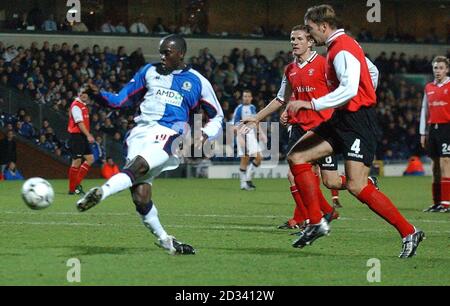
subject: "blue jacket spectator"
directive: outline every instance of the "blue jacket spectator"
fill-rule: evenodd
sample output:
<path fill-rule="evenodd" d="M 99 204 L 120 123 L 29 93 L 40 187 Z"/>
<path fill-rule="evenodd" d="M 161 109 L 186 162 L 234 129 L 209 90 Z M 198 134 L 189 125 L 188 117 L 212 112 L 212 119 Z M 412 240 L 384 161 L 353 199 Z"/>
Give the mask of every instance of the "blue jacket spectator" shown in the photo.
<path fill-rule="evenodd" d="M 25 115 L 25 120 L 22 124 L 18 132 L 19 132 L 20 135 L 26 138 L 30 139 L 34 137 L 34 130 L 33 126 L 31 122 L 31 118 L 29 115 Z"/>
<path fill-rule="evenodd" d="M 4 172 L 4 179 L 7 180 L 24 180 L 24 177 L 16 167 L 16 165 L 14 162 L 10 162 Z"/>
<path fill-rule="evenodd" d="M 43 134 L 44 135 L 40 135 L 39 140 L 37 144 L 39 147 L 45 150 L 52 152 L 54 152 L 56 148 L 54 144 L 46 138 L 47 137 Z"/>
<path fill-rule="evenodd" d="M 52 14 L 50 14 L 49 18 L 47 20 L 46 19 L 42 25 L 42 29 L 45 31 L 57 31 L 57 25 L 55 21 L 54 20 L 54 15 Z"/>
<path fill-rule="evenodd" d="M 96 140 L 93 144 L 90 145 L 94 158 L 94 164 L 102 165 L 103 164 L 103 160 L 105 160 L 105 149 L 103 146 L 103 144 L 102 137 L 98 136 L 97 135 Z"/>

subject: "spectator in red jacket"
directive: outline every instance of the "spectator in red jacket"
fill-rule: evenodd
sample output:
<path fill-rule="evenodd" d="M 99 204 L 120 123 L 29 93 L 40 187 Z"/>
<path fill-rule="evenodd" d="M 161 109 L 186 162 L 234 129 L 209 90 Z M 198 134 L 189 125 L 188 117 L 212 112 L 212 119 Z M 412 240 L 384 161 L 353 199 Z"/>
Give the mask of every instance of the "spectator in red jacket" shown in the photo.
<path fill-rule="evenodd" d="M 112 158 L 111 157 L 107 157 L 106 161 L 103 165 L 101 171 L 102 176 L 106 179 L 108 179 L 112 177 L 114 175 L 118 173 L 119 173 L 119 167 L 114 162 Z"/>

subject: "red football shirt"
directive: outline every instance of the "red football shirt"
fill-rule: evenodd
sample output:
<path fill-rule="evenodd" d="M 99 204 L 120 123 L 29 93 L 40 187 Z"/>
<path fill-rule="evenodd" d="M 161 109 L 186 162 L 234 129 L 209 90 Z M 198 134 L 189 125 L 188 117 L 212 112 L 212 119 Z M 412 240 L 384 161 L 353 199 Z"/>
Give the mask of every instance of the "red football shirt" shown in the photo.
<path fill-rule="evenodd" d="M 439 86 L 434 82 L 428 83 L 425 87 L 425 91 L 426 97 L 428 104 L 428 124 L 435 124 L 450 123 L 450 77 L 444 83 Z"/>
<path fill-rule="evenodd" d="M 310 101 L 314 98 L 318 98 L 329 93 L 326 81 L 325 72 L 325 67 L 326 63 L 325 58 L 314 52 L 313 53 L 310 58 L 303 63 L 293 62 L 286 67 L 284 75 L 292 90 L 292 100 L 299 100 Z M 321 111 L 307 110 L 301 110 L 296 113 L 288 112 L 289 117 L 288 122 L 291 124 L 297 124 L 307 131 L 317 126 L 324 121 L 330 119 L 333 113 L 333 109 Z"/>
<path fill-rule="evenodd" d="M 339 87 L 340 82 L 336 75 L 334 64 L 334 61 L 337 54 L 342 51 L 346 51 L 353 55 L 360 63 L 360 77 L 357 95 L 350 100 L 349 102 L 342 106 L 342 109 L 352 112 L 359 110 L 362 106 L 370 107 L 376 104 L 376 96 L 374 87 L 366 60 L 364 52 L 360 45 L 352 38 L 346 34 L 345 34 L 343 30 L 338 30 L 327 40 L 331 42 L 328 44 L 326 71 L 327 81 L 330 92 L 335 90 Z"/>
<path fill-rule="evenodd" d="M 69 115 L 68 132 L 71 133 L 76 133 L 74 134 L 82 133 L 77 123 L 82 122 L 83 122 L 87 130 L 90 131 L 89 110 L 87 106 L 87 105 L 77 98 L 73 102 L 70 107 Z M 81 110 L 82 114 L 82 121 L 76 121 L 73 117 L 72 111 L 75 106 L 76 106 Z"/>

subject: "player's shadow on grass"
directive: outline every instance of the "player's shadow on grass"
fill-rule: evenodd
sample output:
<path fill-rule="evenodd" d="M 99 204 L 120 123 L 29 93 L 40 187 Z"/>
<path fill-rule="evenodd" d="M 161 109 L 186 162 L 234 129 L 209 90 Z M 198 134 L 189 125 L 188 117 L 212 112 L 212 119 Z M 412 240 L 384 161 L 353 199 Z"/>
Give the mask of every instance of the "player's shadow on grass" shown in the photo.
<path fill-rule="evenodd" d="M 226 228 L 225 230 L 228 232 L 232 232 L 251 233 L 258 233 L 266 235 L 270 234 L 271 235 L 281 233 L 274 227 L 273 229 L 269 227 L 267 229 L 256 229 L 248 228 L 242 227 L 244 228 Z M 223 233 L 224 229 L 222 228 L 209 228 L 208 231 L 217 231 Z M 237 224 L 237 226 L 241 225 L 243 224 Z M 231 224 L 226 224 L 229 225 Z"/>
<path fill-rule="evenodd" d="M 224 247 L 212 247 L 211 249 L 218 251 L 226 251 L 232 253 L 237 253 L 251 255 L 259 255 L 266 256 L 271 255 L 269 256 L 278 255 L 290 255 L 295 250 L 290 250 L 286 248 L 266 247 L 248 247 L 236 246 L 228 248 Z"/>
<path fill-rule="evenodd" d="M 125 255 L 143 253 L 147 253 L 151 250 L 149 248 L 129 247 L 119 247 L 87 246 L 72 246 L 71 249 L 70 256 L 103 255 L 109 254 L 114 255 Z"/>
<path fill-rule="evenodd" d="M 412 212 L 421 213 L 425 214 L 426 213 L 422 212 L 422 210 L 416 208 L 408 207 L 401 207 L 398 209 L 402 212 L 409 211 L 407 212 Z"/>
<path fill-rule="evenodd" d="M 224 247 L 213 248 L 211 249 L 222 251 L 228 251 L 232 253 L 237 253 L 251 255 L 272 256 L 277 255 L 281 255 L 289 257 L 334 257 L 334 255 L 329 253 L 325 251 L 322 253 L 319 251 L 311 251 L 306 249 L 300 250 L 302 249 L 297 249 L 292 247 L 287 243 L 285 247 L 241 247 L 241 246 L 230 248 L 222 248 Z"/>
<path fill-rule="evenodd" d="M 255 205 L 259 205 L 258 206 L 262 205 L 266 205 L 279 207 L 280 206 L 280 202 L 271 202 L 255 201 L 250 202 Z"/>

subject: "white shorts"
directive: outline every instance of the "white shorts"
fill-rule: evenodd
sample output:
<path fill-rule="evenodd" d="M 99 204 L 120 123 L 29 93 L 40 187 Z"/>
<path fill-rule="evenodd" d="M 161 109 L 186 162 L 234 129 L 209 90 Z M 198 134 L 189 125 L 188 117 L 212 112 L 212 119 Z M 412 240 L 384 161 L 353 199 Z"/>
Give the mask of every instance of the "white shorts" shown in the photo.
<path fill-rule="evenodd" d="M 257 155 L 257 153 L 261 153 L 262 151 L 257 140 L 256 134 L 255 132 L 251 132 L 245 135 L 239 134 L 238 135 L 236 139 L 237 141 L 238 156 L 240 157 L 244 156 L 244 155 L 253 157 Z"/>
<path fill-rule="evenodd" d="M 141 124 L 132 129 L 126 140 L 126 144 L 128 148 L 127 157 L 127 162 L 133 160 L 136 156 L 140 156 L 146 160 L 150 168 L 147 174 L 135 181 L 133 185 L 144 183 L 152 184 L 153 179 L 159 175 L 162 172 L 175 169 L 179 166 L 180 162 L 179 158 L 171 153 L 171 148 L 173 140 L 178 137 L 178 133 L 173 130 L 158 124 L 146 125 Z"/>

